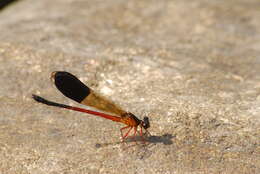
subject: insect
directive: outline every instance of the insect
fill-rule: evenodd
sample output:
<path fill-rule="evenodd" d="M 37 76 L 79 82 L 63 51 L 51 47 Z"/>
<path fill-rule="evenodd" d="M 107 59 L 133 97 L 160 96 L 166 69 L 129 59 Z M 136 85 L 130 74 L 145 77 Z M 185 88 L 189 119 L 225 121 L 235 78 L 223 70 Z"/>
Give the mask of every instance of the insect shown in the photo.
<path fill-rule="evenodd" d="M 81 104 L 95 108 L 102 111 L 111 113 L 116 115 L 112 115 L 105 113 L 95 111 L 81 108 L 62 104 L 47 100 L 37 95 L 32 95 L 33 99 L 38 102 L 48 105 L 76 111 L 85 113 L 105 118 L 116 122 L 120 122 L 126 125 L 126 126 L 120 129 L 121 135 L 123 142 L 128 136 L 132 129 L 134 130 L 133 135 L 136 136 L 137 131 L 143 139 L 143 129 L 145 130 L 145 134 L 149 133 L 147 129 L 150 127 L 149 118 L 145 116 L 143 120 L 138 119 L 134 114 L 125 111 L 111 101 L 110 101 L 96 93 L 79 80 L 77 77 L 68 72 L 62 71 L 56 71 L 51 73 L 51 78 L 54 83 L 59 91 L 64 95 L 69 98 Z M 124 135 L 122 130 L 128 129 Z M 138 132 L 138 127 L 140 127 Z"/>

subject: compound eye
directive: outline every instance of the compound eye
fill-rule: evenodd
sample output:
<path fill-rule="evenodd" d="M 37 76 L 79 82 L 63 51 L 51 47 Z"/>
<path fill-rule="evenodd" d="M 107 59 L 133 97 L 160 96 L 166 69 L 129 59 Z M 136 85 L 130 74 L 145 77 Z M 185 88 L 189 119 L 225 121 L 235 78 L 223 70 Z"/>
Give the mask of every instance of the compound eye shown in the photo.
<path fill-rule="evenodd" d="M 148 117 L 144 117 L 143 124 L 144 129 L 148 129 L 150 127 L 149 118 Z"/>

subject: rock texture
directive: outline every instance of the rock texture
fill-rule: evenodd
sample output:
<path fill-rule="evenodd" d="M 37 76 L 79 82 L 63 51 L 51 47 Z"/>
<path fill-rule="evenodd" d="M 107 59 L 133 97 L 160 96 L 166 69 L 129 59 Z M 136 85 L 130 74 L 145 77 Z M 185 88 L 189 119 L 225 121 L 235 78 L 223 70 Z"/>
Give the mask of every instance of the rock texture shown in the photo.
<path fill-rule="evenodd" d="M 184 173 L 218 173 L 255 174 L 260 173 L 260 0 L 226 0 L 211 1 L 199 0 L 195 1 L 181 0 L 140 0 L 125 1 L 121 0 L 92 1 L 82 0 L 62 0 L 50 1 L 21 0 L 0 11 L 0 112 L 0 173 L 8 174 L 19 173 L 51 174 L 60 173 L 123 173 L 127 174 Z M 58 102 L 79 106 L 60 94 L 49 79 L 50 73 L 56 70 L 69 71 L 77 76 L 89 86 L 141 118 L 148 116 L 151 121 L 150 136 L 145 145 L 130 139 L 127 143 L 120 143 L 120 129 L 123 125 L 89 115 L 67 111 L 35 103 L 30 96 L 34 93 Z"/>

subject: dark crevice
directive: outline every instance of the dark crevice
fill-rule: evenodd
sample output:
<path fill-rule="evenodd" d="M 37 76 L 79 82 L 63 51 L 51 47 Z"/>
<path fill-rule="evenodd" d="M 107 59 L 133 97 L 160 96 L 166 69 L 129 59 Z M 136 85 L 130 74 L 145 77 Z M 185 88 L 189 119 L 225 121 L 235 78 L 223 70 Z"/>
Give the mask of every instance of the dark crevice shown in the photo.
<path fill-rule="evenodd" d="M 0 0 L 0 11 L 7 7 L 13 3 L 19 0 Z"/>

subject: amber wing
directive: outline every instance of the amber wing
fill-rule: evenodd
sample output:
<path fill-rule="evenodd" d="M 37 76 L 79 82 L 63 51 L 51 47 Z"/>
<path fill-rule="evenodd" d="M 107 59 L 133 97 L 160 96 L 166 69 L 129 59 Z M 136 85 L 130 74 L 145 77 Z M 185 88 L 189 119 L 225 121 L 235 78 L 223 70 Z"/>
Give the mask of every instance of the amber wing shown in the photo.
<path fill-rule="evenodd" d="M 62 71 L 56 71 L 52 73 L 51 78 L 59 91 L 64 95 L 69 98 L 77 102 L 97 109 L 103 111 L 115 114 L 119 116 L 123 116 L 127 113 L 118 106 L 104 97 L 101 96 L 88 87 L 83 83 L 75 76 L 70 73 Z"/>

